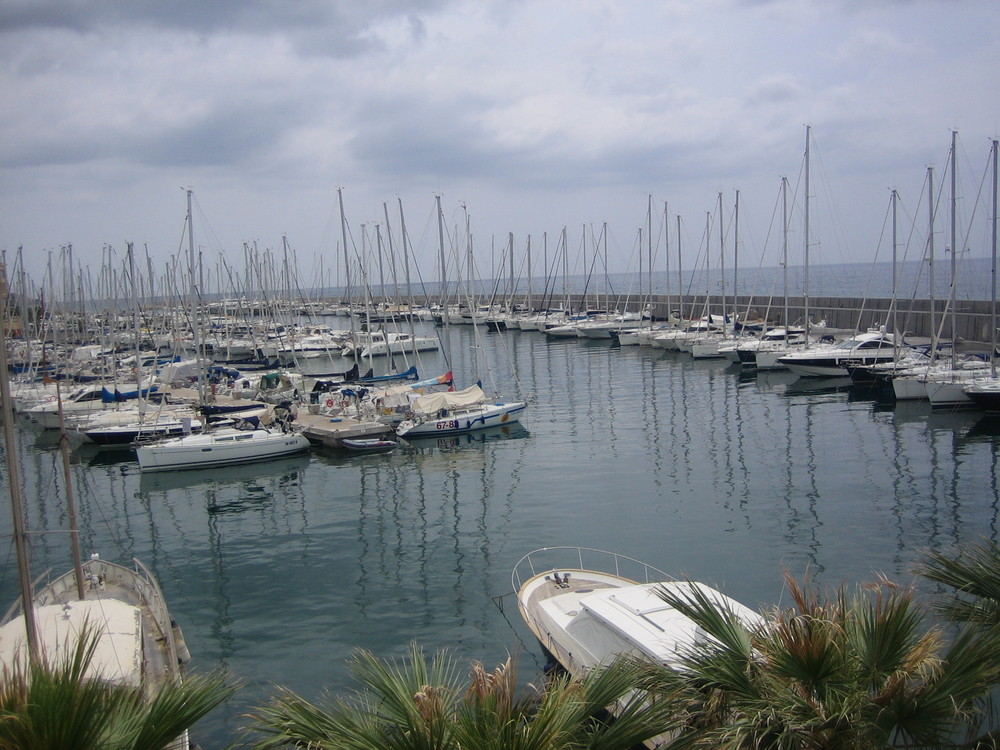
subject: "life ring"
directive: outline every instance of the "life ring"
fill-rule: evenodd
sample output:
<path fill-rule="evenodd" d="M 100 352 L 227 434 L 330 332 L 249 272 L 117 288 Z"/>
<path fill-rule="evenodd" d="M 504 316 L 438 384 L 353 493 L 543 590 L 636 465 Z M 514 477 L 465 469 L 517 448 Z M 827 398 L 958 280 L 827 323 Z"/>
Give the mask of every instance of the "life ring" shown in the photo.
<path fill-rule="evenodd" d="M 334 403 L 334 401 L 332 398 L 328 398 L 325 402 L 326 407 L 329 408 L 333 407 Z"/>
<path fill-rule="evenodd" d="M 346 398 L 344 398 L 341 402 L 341 407 L 345 408 L 349 406 L 350 404 L 350 400 Z"/>

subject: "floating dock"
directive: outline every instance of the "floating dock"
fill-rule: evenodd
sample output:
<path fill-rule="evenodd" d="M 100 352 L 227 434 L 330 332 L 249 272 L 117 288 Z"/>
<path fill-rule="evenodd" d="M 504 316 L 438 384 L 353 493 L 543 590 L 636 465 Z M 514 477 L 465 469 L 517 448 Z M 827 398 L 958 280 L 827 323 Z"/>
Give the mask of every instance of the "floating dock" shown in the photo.
<path fill-rule="evenodd" d="M 346 438 L 351 439 L 375 437 L 391 433 L 392 429 L 389 425 L 371 421 L 359 421 L 344 417 L 305 413 L 300 411 L 295 421 L 301 428 L 302 434 L 313 444 L 336 448 L 343 447 L 341 441 Z"/>

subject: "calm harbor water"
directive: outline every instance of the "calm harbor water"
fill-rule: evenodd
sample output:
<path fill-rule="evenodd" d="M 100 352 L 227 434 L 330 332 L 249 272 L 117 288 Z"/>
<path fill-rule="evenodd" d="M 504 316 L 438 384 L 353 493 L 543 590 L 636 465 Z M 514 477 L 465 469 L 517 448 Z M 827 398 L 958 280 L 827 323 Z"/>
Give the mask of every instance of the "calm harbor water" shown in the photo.
<path fill-rule="evenodd" d="M 388 658 L 402 656 L 411 641 L 493 665 L 519 650 L 522 676 L 530 679 L 542 661 L 510 595 L 510 570 L 523 553 L 544 545 L 582 545 L 629 554 L 665 570 L 712 583 L 751 607 L 781 602 L 783 570 L 832 586 L 871 580 L 879 573 L 906 582 L 921 552 L 998 536 L 1000 423 L 976 412 L 933 414 L 925 404 L 883 404 L 841 381 L 807 381 L 781 372 L 748 377 L 721 361 L 694 362 L 686 355 L 579 340 L 554 341 L 533 333 L 486 334 L 459 327 L 439 330 L 450 357 L 425 356 L 419 366 L 424 378 L 452 368 L 460 387 L 493 373 L 501 396 L 527 398 L 532 402 L 520 425 L 453 439 L 415 441 L 393 454 L 360 457 L 327 450 L 253 466 L 141 476 L 131 456 L 79 446 L 71 456 L 85 550 L 113 559 L 141 558 L 155 572 L 192 651 L 196 670 L 224 669 L 245 684 L 236 698 L 195 729 L 195 738 L 206 748 L 220 748 L 237 737 L 247 707 L 263 700 L 279 683 L 309 697 L 353 686 L 345 660 L 359 647 Z M 31 529 L 65 529 L 65 494 L 56 437 L 20 423 L 20 458 Z M 64 533 L 34 537 L 34 571 L 70 565 Z M 13 602 L 17 586 L 8 512 L 0 515 L 5 542 L 0 601 Z"/>

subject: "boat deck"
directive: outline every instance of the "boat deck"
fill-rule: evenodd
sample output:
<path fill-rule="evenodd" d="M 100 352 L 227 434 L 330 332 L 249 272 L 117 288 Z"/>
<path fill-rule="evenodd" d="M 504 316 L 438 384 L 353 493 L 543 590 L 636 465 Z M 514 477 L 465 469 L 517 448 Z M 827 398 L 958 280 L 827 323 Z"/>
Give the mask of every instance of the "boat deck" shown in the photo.
<path fill-rule="evenodd" d="M 599 590 L 616 589 L 627 583 L 620 578 L 589 571 L 573 571 L 569 578 L 562 577 L 558 582 L 553 571 L 526 583 L 519 598 L 519 605 L 524 621 L 546 651 L 570 673 L 578 677 L 600 661 L 600 655 L 591 653 L 579 642 L 569 638 L 565 635 L 570 624 L 579 614 L 582 607 L 581 600 Z"/>
<path fill-rule="evenodd" d="M 51 654 L 73 646 L 62 642 L 65 628 L 70 625 L 76 633 L 89 621 L 100 633 L 100 648 L 111 654 L 103 657 L 114 669 L 106 668 L 112 681 L 142 684 L 148 696 L 154 695 L 167 680 L 180 677 L 180 666 L 190 658 L 178 627 L 172 621 L 157 583 L 137 560 L 135 570 L 96 558 L 83 563 L 84 597 L 80 600 L 73 570 L 47 582 L 34 597 L 36 611 L 52 612 L 56 620 L 47 650 Z M 10 623 L 20 611 L 20 602 L 16 602 L 2 620 Z M 134 658 L 121 656 L 130 650 L 132 640 L 135 647 Z"/>
<path fill-rule="evenodd" d="M 532 590 L 525 602 L 526 606 L 537 607 L 542 601 L 558 597 L 560 601 L 559 607 L 568 612 L 578 608 L 572 605 L 578 604 L 581 597 L 598 589 L 619 588 L 621 583 L 582 577 L 578 574 L 560 584 L 552 580 L 546 581 Z"/>

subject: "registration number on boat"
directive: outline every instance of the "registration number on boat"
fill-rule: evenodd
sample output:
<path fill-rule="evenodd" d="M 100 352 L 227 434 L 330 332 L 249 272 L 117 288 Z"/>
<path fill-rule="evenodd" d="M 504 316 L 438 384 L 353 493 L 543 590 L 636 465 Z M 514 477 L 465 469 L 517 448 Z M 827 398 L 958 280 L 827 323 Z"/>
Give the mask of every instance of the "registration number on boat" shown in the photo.
<path fill-rule="evenodd" d="M 436 423 L 436 429 L 440 430 L 449 429 L 458 429 L 458 424 L 457 420 L 443 420 Z"/>

